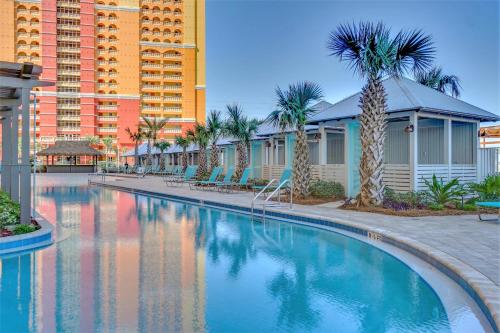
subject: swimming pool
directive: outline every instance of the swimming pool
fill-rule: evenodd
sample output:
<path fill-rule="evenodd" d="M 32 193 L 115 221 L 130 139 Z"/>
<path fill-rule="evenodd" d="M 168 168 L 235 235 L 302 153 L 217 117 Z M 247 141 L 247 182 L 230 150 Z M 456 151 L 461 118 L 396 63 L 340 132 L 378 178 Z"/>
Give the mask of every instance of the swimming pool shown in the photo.
<path fill-rule="evenodd" d="M 310 227 L 272 220 L 256 221 L 245 215 L 98 187 L 43 185 L 38 190 L 38 211 L 55 225 L 57 243 L 34 253 L 3 257 L 0 262 L 0 332 L 90 332 L 94 331 L 145 332 L 304 332 L 424 332 L 481 331 L 480 320 L 474 321 L 475 315 L 469 304 L 455 304 L 453 311 L 447 310 L 441 298 L 421 276 L 395 257 L 367 243 L 341 234 Z"/>

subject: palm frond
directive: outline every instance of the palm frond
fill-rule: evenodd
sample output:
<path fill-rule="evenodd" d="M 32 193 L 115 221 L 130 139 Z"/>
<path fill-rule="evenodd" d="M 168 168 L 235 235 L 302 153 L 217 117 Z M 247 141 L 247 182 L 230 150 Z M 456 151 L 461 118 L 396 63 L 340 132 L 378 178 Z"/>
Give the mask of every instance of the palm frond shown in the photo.
<path fill-rule="evenodd" d="M 395 60 L 392 67 L 392 74 L 400 76 L 407 72 L 411 68 L 415 72 L 419 72 L 424 71 L 432 65 L 434 58 L 435 49 L 433 45 L 431 35 L 426 35 L 420 30 L 413 30 L 411 31 L 402 31 L 398 33 L 394 39 L 394 43 L 396 48 Z"/>

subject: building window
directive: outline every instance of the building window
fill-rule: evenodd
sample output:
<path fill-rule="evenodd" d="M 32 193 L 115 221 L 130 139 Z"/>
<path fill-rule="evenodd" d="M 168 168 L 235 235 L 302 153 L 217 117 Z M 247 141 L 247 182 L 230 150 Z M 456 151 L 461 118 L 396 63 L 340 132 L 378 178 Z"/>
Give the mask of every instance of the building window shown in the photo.
<path fill-rule="evenodd" d="M 314 165 L 318 165 L 319 163 L 319 141 L 316 137 L 316 134 L 311 134 L 307 135 L 307 142 L 309 149 L 309 160 L 310 164 Z"/>
<path fill-rule="evenodd" d="M 327 164 L 344 164 L 344 133 L 327 133 Z"/>
<path fill-rule="evenodd" d="M 276 160 L 275 164 L 278 165 L 285 165 L 285 141 L 283 140 L 276 140 L 275 148 L 276 150 Z"/>
<path fill-rule="evenodd" d="M 445 164 L 444 151 L 444 120 L 440 119 L 422 118 L 418 120 L 418 164 Z"/>
<path fill-rule="evenodd" d="M 409 164 L 409 133 L 405 132 L 405 127 L 409 126 L 409 121 L 405 120 L 406 121 L 392 121 L 388 122 L 386 130 L 386 135 L 384 147 L 384 162 L 387 164 Z"/>
<path fill-rule="evenodd" d="M 476 164 L 476 141 L 475 124 L 466 122 L 452 121 L 452 164 L 465 164 L 472 165 Z"/>

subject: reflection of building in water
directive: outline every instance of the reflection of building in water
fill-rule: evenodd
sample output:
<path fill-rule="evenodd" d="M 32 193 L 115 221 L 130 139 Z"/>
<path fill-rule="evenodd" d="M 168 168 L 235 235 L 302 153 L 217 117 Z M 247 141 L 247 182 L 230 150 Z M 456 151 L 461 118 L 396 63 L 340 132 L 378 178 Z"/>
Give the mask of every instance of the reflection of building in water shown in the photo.
<path fill-rule="evenodd" d="M 9 308 L 15 307 L 18 311 L 19 331 L 79 331 L 83 332 L 120 330 L 129 331 L 205 331 L 205 255 L 203 249 L 197 249 L 195 243 L 195 229 L 198 221 L 193 214 L 187 214 L 183 206 L 121 192 L 104 190 L 90 191 L 81 188 L 76 190 L 48 190 L 43 192 L 38 202 L 39 211 L 50 220 L 57 221 L 57 242 L 47 249 L 31 254 L 0 261 L 0 288 L 1 310 L 6 308 L 6 300 L 18 299 L 18 304 L 8 304 Z M 0 311 L 2 322 L 9 315 L 4 311 Z M 80 205 L 75 200 L 81 194 L 83 199 Z M 17 297 L 16 290 L 21 290 L 22 297 Z M 179 207 L 184 210 L 179 215 Z M 17 280 L 16 274 L 23 278 Z"/>

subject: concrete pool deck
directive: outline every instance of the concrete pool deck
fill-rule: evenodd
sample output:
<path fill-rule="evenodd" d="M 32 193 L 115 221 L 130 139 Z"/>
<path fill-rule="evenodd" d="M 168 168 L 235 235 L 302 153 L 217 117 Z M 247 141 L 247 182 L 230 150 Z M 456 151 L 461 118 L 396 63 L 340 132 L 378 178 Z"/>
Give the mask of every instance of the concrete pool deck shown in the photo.
<path fill-rule="evenodd" d="M 369 230 L 398 240 L 420 250 L 431 257 L 436 259 L 458 274 L 476 291 L 488 308 L 497 326 L 500 324 L 500 224 L 484 222 L 478 222 L 477 215 L 448 216 L 434 217 L 401 217 L 344 210 L 336 208 L 334 203 L 311 206 L 294 204 L 291 211 L 286 204 L 281 207 L 271 207 L 266 210 L 273 212 L 283 212 L 315 218 L 333 220 L 340 223 Z M 128 178 L 107 176 L 103 184 L 135 190 L 145 191 L 168 195 L 172 195 L 194 199 L 225 203 L 242 207 L 250 208 L 253 195 L 249 192 L 237 192 L 229 194 L 210 191 L 190 190 L 187 185 L 177 186 L 167 186 L 159 177 L 149 176 L 142 178 Z M 97 183 L 102 183 L 101 177 L 93 177 L 92 182 Z M 261 201 L 255 208 L 262 208 Z"/>

